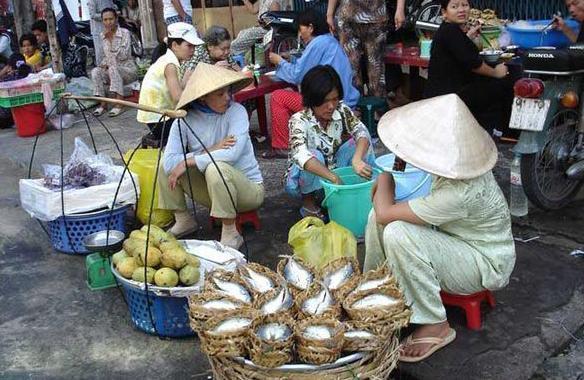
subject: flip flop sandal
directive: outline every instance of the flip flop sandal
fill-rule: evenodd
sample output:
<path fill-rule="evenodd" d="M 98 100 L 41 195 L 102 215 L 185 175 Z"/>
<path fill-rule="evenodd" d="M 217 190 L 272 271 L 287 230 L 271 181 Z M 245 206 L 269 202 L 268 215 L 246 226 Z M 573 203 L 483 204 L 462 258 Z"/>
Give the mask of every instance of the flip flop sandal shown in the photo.
<path fill-rule="evenodd" d="M 307 209 L 306 207 L 301 207 L 300 210 L 300 214 L 303 218 L 309 216 L 310 216 L 318 218 L 322 220 L 326 223 L 328 220 L 327 216 L 322 212 L 322 209 L 314 210 Z"/>
<path fill-rule="evenodd" d="M 92 113 L 94 116 L 98 117 L 102 115 L 106 110 L 104 107 L 100 106 L 99 107 L 95 109 Z"/>
<path fill-rule="evenodd" d="M 427 358 L 433 354 L 433 353 L 449 344 L 456 339 L 456 331 L 451 328 L 449 333 L 445 338 L 431 337 L 413 338 L 411 335 L 406 338 L 401 345 L 401 348 L 417 344 L 432 344 L 428 350 L 423 355 L 419 356 L 412 357 L 400 355 L 399 361 L 411 363 L 419 362 Z"/>
<path fill-rule="evenodd" d="M 114 117 L 119 116 L 122 112 L 123 114 L 124 110 L 123 108 L 115 107 L 111 109 L 108 114 L 109 117 Z"/>

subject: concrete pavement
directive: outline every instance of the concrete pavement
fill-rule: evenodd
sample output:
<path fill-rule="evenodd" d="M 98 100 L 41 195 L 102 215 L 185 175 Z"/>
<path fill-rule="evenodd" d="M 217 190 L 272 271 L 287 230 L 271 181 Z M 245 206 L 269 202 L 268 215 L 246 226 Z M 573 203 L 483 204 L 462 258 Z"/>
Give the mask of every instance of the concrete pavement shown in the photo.
<path fill-rule="evenodd" d="M 133 327 L 125 304 L 117 288 L 92 293 L 85 284 L 84 258 L 55 253 L 40 227 L 19 206 L 18 179 L 25 177 L 33 139 L 16 138 L 13 131 L 0 131 L 0 224 L 0 347 L 0 378 L 141 378 L 206 379 L 210 374 L 206 357 L 199 351 L 197 338 L 167 340 L 144 334 Z M 584 322 L 584 260 L 568 256 L 572 249 L 584 246 L 582 206 L 581 200 L 560 211 L 547 213 L 532 209 L 528 218 L 514 223 L 514 231 L 517 236 L 538 238 L 527 243 L 517 243 L 518 260 L 509 287 L 495 294 L 497 305 L 493 310 L 484 310 L 482 331 L 467 331 L 461 311 L 449 309 L 449 316 L 458 334 L 456 341 L 421 364 L 401 366 L 395 377 L 405 379 L 489 379 L 570 378 L 576 379 L 582 362 L 581 343 L 572 339 Z M 247 232 L 251 260 L 273 267 L 278 255 L 291 252 L 286 243 L 289 228 L 298 220 L 298 204 L 283 193 L 281 181 L 286 165 L 285 160 L 259 160 L 266 183 L 266 201 L 260 213 L 262 224 L 260 232 Z M 123 151 L 134 147 L 146 130 L 136 123 L 133 112 L 127 112 L 117 119 L 104 118 Z M 41 163 L 59 163 L 60 132 L 52 131 L 40 137 L 34 168 L 39 171 Z M 510 146 L 501 146 L 501 157 L 495 173 L 505 191 L 508 187 Z M 92 122 L 92 128 L 99 149 L 114 155 L 116 151 L 104 130 Z M 83 124 L 64 131 L 65 157 L 69 156 L 74 136 L 89 136 Z M 219 232 L 206 225 L 196 238 L 218 238 Z M 264 144 L 255 146 L 257 155 L 267 148 Z M 567 348 L 566 355 L 557 356 L 573 341 L 574 349 Z M 198 219 L 207 221 L 202 209 Z M 569 357 L 569 363 L 561 357 Z"/>

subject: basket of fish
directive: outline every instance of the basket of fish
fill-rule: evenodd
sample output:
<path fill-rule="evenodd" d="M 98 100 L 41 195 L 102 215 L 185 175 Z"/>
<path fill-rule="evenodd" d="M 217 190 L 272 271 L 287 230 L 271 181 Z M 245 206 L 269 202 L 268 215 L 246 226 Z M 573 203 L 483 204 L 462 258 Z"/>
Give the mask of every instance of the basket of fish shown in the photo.
<path fill-rule="evenodd" d="M 304 262 L 301 258 L 292 256 L 283 256 L 283 259 L 277 264 L 277 271 L 286 281 L 293 296 L 295 297 L 300 293 L 307 290 L 310 285 L 317 279 L 316 270 L 309 264 Z"/>
<path fill-rule="evenodd" d="M 294 355 L 293 349 L 294 343 L 294 320 L 285 314 L 270 314 L 263 316 L 257 317 L 252 323 L 249 333 L 248 350 L 252 362 L 260 366 L 268 368 L 275 368 L 293 361 Z"/>
<path fill-rule="evenodd" d="M 203 293 L 189 297 L 190 323 L 200 336 L 202 350 L 208 355 L 215 379 L 279 379 L 283 378 L 312 379 L 317 375 L 321 379 L 387 378 L 397 361 L 398 345 L 395 330 L 407 323 L 409 313 L 395 280 L 387 268 L 361 274 L 357 260 L 344 258 L 333 261 L 317 272 L 298 258 L 286 256 L 277 265 L 277 272 L 256 263 L 252 264 L 238 263 L 235 272 L 217 269 L 206 274 Z M 388 316 L 382 317 L 380 312 L 389 312 Z"/>
<path fill-rule="evenodd" d="M 210 356 L 225 356 L 229 357 L 240 356 L 246 356 L 247 352 L 249 328 L 258 312 L 248 307 L 222 313 L 209 319 L 198 332 L 201 343 L 201 348 L 203 352 Z"/>
<path fill-rule="evenodd" d="M 316 364 L 324 364 L 336 361 L 340 357 L 343 348 L 344 340 L 345 325 L 336 319 L 317 316 L 303 320 L 297 324 L 295 331 L 296 337 L 298 358 L 305 363 Z"/>

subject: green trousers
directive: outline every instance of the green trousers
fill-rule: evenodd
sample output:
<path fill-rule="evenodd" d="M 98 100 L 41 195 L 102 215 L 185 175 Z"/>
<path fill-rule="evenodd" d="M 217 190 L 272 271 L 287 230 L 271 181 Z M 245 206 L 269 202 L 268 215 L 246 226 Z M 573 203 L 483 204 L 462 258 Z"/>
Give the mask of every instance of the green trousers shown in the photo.
<path fill-rule="evenodd" d="M 210 208 L 210 215 L 215 218 L 234 219 L 238 212 L 244 212 L 258 209 L 262 205 L 264 198 L 264 184 L 251 182 L 243 173 L 225 162 L 217 162 L 218 169 L 211 163 L 202 174 L 197 167 L 189 167 L 187 172 L 182 175 L 173 191 L 169 187 L 168 176 L 161 167 L 158 176 L 159 208 L 170 210 L 186 210 L 185 194 L 190 197 L 192 192 L 192 196 L 195 202 Z M 223 175 L 235 203 L 234 207 L 228 192 L 222 179 L 219 170 Z M 189 177 L 191 184 L 191 190 L 189 190 Z"/>

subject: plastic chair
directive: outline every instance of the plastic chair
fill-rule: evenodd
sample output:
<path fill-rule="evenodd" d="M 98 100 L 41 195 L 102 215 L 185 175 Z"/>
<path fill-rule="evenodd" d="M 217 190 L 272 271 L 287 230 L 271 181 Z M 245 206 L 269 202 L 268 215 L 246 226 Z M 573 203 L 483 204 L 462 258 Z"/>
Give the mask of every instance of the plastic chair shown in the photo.
<path fill-rule="evenodd" d="M 256 231 L 260 230 L 261 226 L 259 216 L 256 210 L 246 212 L 238 213 L 236 217 L 236 226 L 239 232 L 241 233 L 244 224 L 248 224 L 252 225 Z M 209 219 L 212 226 L 215 225 L 216 219 L 210 215 Z"/>
<path fill-rule="evenodd" d="M 480 330 L 481 326 L 481 303 L 486 302 L 491 308 L 495 308 L 495 299 L 493 295 L 488 289 L 480 292 L 468 295 L 456 295 L 447 293 L 443 291 L 440 292 L 443 304 L 449 306 L 456 306 L 464 309 L 466 315 L 467 327 L 472 330 Z"/>
<path fill-rule="evenodd" d="M 361 97 L 358 102 L 357 106 L 362 112 L 361 119 L 369 131 L 372 137 L 377 137 L 377 120 L 375 120 L 375 112 L 378 111 L 384 113 L 388 110 L 388 107 L 385 99 L 380 97 L 368 96 L 370 97 Z"/>

